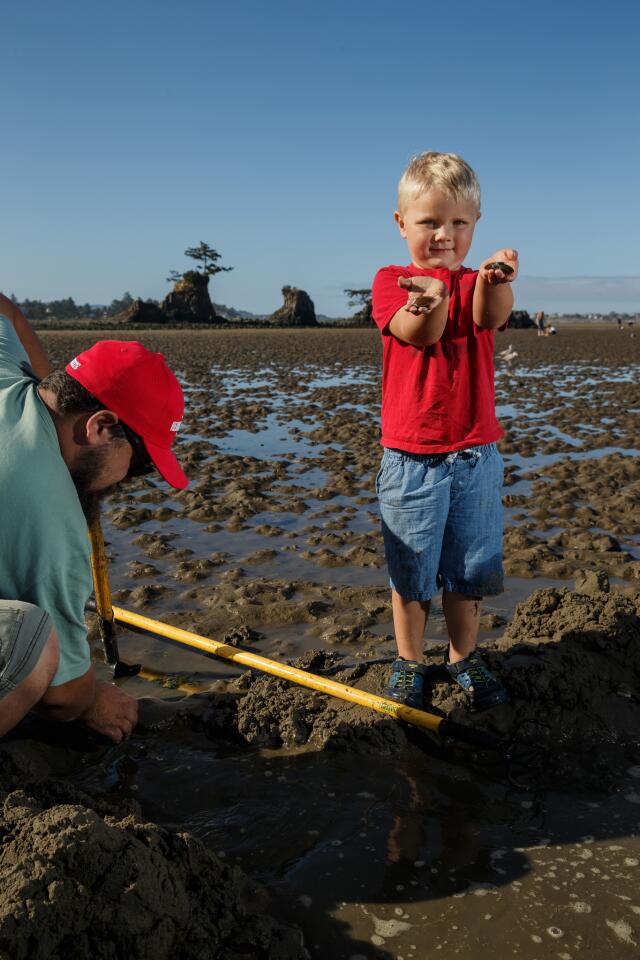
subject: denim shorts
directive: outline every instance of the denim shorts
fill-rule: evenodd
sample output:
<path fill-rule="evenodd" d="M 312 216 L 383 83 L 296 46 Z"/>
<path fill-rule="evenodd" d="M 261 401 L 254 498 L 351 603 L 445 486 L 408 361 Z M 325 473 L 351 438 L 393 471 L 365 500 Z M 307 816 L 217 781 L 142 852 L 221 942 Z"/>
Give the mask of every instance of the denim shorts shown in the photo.
<path fill-rule="evenodd" d="M 502 503 L 503 461 L 493 443 L 442 454 L 416 454 L 385 448 L 376 484 L 380 507 L 385 550 L 392 588 L 405 600 L 429 600 L 440 590 L 479 597 L 500 594 L 503 588 L 502 549 Z"/>
<path fill-rule="evenodd" d="M 48 614 L 34 604 L 13 600 L 0 600 L 0 699 L 7 695 L 29 676 L 38 662 L 53 628 L 52 620 Z"/>

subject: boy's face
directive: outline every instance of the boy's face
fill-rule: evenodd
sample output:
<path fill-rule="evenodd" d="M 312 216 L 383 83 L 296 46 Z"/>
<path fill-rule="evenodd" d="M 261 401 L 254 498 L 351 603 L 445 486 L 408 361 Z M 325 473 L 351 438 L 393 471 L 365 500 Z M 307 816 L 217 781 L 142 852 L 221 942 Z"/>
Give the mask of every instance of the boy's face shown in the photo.
<path fill-rule="evenodd" d="M 455 270 L 460 267 L 471 245 L 474 229 L 480 214 L 473 200 L 454 200 L 437 188 L 431 188 L 412 201 L 407 202 L 402 213 L 395 211 L 394 218 L 398 224 L 401 234 L 406 240 L 413 265 L 422 269 L 444 268 Z"/>

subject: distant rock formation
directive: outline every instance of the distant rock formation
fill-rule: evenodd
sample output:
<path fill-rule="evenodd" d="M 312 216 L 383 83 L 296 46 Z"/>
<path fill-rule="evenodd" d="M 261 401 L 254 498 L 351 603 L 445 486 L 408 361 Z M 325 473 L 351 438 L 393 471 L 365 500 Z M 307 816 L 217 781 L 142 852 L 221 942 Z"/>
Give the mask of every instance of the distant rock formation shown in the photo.
<path fill-rule="evenodd" d="M 196 271 L 187 271 L 175 284 L 174 288 L 165 298 L 159 306 L 166 321 L 172 322 L 203 323 L 210 323 L 216 321 L 216 315 L 208 292 L 209 277 Z"/>
<path fill-rule="evenodd" d="M 126 310 L 115 318 L 119 322 L 131 324 L 146 323 L 165 323 L 167 319 L 165 315 L 160 308 L 155 302 L 146 302 L 139 298 L 134 300 Z"/>
<path fill-rule="evenodd" d="M 509 320 L 509 329 L 518 329 L 535 328 L 535 323 L 526 310 L 516 310 L 511 313 Z"/>
<path fill-rule="evenodd" d="M 317 326 L 317 320 L 313 302 L 305 291 L 289 286 L 283 286 L 282 291 L 284 299 L 284 305 L 267 319 L 271 324 L 282 326 Z"/>

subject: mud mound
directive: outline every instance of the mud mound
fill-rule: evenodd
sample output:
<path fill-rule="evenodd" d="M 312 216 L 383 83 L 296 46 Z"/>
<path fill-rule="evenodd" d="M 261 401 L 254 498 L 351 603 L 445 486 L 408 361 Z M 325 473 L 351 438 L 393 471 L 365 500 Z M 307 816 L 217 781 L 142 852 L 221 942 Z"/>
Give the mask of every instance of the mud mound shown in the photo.
<path fill-rule="evenodd" d="M 266 676 L 261 676 L 253 679 L 246 694 L 238 704 L 238 732 L 248 743 L 272 747 L 293 747 L 308 744 L 319 749 L 341 749 L 364 753 L 386 754 L 407 748 L 406 735 L 399 724 L 371 710 L 298 686 Z M 345 684 L 356 685 L 373 692 L 380 693 L 386 681 L 386 671 L 378 665 L 359 664 L 355 667 L 338 670 L 333 678 Z M 333 668 L 341 658 L 319 652 L 311 652 L 296 662 L 296 666 L 314 673 L 333 672 Z"/>
<path fill-rule="evenodd" d="M 231 960 L 243 956 L 290 959 L 307 957 L 298 933 L 255 909 L 257 891 L 238 867 L 229 867 L 188 834 L 178 834 L 144 821 L 133 811 L 108 812 L 108 806 L 54 780 L 11 790 L 11 782 L 34 772 L 22 763 L 19 771 L 3 751 L 0 826 L 0 956 L 17 960 L 77 960 L 121 957 L 184 960 Z"/>
<path fill-rule="evenodd" d="M 615 741 L 638 733 L 640 718 L 640 698 L 637 693 L 640 676 L 640 593 L 628 596 L 603 592 L 590 595 L 572 592 L 565 588 L 547 588 L 535 592 L 527 602 L 519 605 L 503 639 L 494 646 L 505 654 L 500 668 L 518 709 L 544 716 L 567 734 L 586 729 L 600 741 Z"/>
<path fill-rule="evenodd" d="M 609 593 L 607 581 L 601 579 L 600 583 L 605 589 L 588 593 L 573 592 L 565 588 L 546 588 L 534 592 L 527 601 L 518 605 L 514 616 L 506 631 L 502 646 L 508 648 L 515 643 L 535 641 L 539 643 L 557 642 L 565 640 L 577 640 L 588 646 L 603 650 L 614 656 L 631 656 L 631 665 L 635 670 L 640 669 L 640 592 L 628 595 Z"/>
<path fill-rule="evenodd" d="M 505 735 L 526 724 L 537 724 L 556 751 L 571 751 L 572 762 L 563 761 L 566 779 L 580 782 L 612 771 L 618 765 L 621 751 L 637 751 L 640 726 L 640 593 L 627 595 L 596 590 L 590 594 L 549 587 L 536 592 L 518 608 L 503 637 L 483 647 L 483 652 L 492 669 L 501 676 L 510 694 L 511 704 L 481 715 L 470 715 L 463 691 L 451 683 L 442 667 L 442 651 L 430 652 L 427 657 L 431 686 L 428 708 L 461 722 L 479 726 Z M 238 700 L 237 727 L 240 737 L 255 745 L 290 748 L 307 744 L 318 749 L 340 749 L 358 752 L 392 753 L 410 748 L 403 726 L 372 711 L 266 676 L 253 675 L 242 679 L 245 694 Z M 382 694 L 390 668 L 382 663 L 348 665 L 338 653 L 311 652 L 295 664 L 314 673 L 329 673 L 338 681 Z M 608 588 L 606 577 L 593 577 L 587 582 Z"/>

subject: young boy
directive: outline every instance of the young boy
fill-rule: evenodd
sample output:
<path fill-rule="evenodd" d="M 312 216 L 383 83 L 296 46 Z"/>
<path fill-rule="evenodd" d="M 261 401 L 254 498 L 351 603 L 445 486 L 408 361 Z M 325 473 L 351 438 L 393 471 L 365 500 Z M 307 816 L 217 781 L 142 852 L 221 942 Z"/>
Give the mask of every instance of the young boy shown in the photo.
<path fill-rule="evenodd" d="M 392 607 L 398 654 L 385 695 L 413 707 L 422 708 L 424 683 L 423 640 L 431 598 L 442 588 L 442 604 L 449 637 L 448 672 L 464 688 L 473 710 L 481 711 L 507 701 L 507 692 L 476 652 L 481 597 L 503 591 L 501 491 L 504 467 L 495 443 L 503 434 L 495 415 L 493 371 L 493 330 L 506 326 L 513 304 L 511 284 L 518 274 L 518 253 L 511 248 L 499 249 L 475 271 L 463 266 L 480 212 L 480 187 L 474 171 L 458 155 L 429 152 L 413 159 L 400 179 L 395 220 L 408 247 L 411 263 L 407 266 L 388 266 L 377 272 L 373 285 L 373 315 L 383 337 L 382 430 L 383 459 L 376 483 L 381 512 L 386 555 L 392 587 Z"/>

